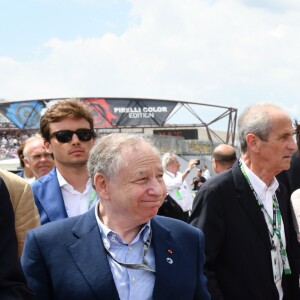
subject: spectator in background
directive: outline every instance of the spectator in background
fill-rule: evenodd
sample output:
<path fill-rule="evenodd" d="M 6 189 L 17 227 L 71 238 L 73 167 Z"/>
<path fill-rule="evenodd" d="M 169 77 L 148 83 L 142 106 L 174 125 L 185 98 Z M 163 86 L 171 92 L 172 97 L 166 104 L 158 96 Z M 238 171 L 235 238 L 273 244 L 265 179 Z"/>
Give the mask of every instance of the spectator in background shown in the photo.
<path fill-rule="evenodd" d="M 294 224 L 296 231 L 298 234 L 298 239 L 299 243 L 296 243 L 292 246 L 297 250 L 293 253 L 297 253 L 296 257 L 297 263 L 298 272 L 300 275 L 300 125 L 296 120 L 294 125 L 295 129 L 295 132 L 297 144 L 297 150 L 293 153 L 291 163 L 291 167 L 287 170 L 282 172 L 277 176 L 278 180 L 284 184 L 287 189 L 288 193 L 288 199 L 291 199 L 294 217 Z"/>
<path fill-rule="evenodd" d="M 47 174 L 54 168 L 55 164 L 52 153 L 48 152 L 45 148 L 43 139 L 40 134 L 36 134 L 26 140 L 23 151 L 24 159 L 24 163 L 26 167 L 31 169 L 34 175 L 34 179 L 32 182 L 36 179 L 41 177 Z"/>
<path fill-rule="evenodd" d="M 0 176 L 5 183 L 6 187 L 8 190 L 10 199 L 12 203 L 13 208 L 15 217 L 15 228 L 18 244 L 18 255 L 21 256 L 23 248 L 25 237 L 28 231 L 40 225 L 40 221 L 39 214 L 35 205 L 35 204 L 31 188 L 28 182 L 27 182 L 22 178 L 10 172 L 0 169 Z"/>
<path fill-rule="evenodd" d="M 280 299 L 299 300 L 299 276 L 297 272 L 292 245 L 297 242 L 297 236 L 293 226 L 290 202 L 284 186 L 279 184 L 275 177 L 280 172 L 289 168 L 292 154 L 296 147 L 293 137 L 294 131 L 290 117 L 282 108 L 272 104 L 256 104 L 247 108 L 240 116 L 238 122 L 239 139 L 242 154 L 240 160 L 235 162 L 231 169 L 225 171 L 206 182 L 196 195 L 189 223 L 202 229 L 205 235 L 205 248 L 206 258 L 205 271 L 208 277 L 208 287 L 213 299 L 248 300 L 276 300 Z"/>
<path fill-rule="evenodd" d="M 197 176 L 193 178 L 193 182 L 192 180 L 191 184 L 193 187 L 192 191 L 198 191 L 203 184 L 203 183 L 207 181 L 206 180 L 202 175 L 202 171 L 201 169 L 197 169 Z"/>
<path fill-rule="evenodd" d="M 180 165 L 178 160 L 175 154 L 171 153 L 165 153 L 162 158 L 162 164 L 164 171 L 163 179 L 166 185 L 168 194 L 180 205 L 184 213 L 184 220 L 187 221 L 188 219 L 190 210 L 192 209 L 193 197 L 188 184 L 185 179 L 190 172 L 200 161 L 196 159 L 191 159 L 188 164 L 188 167 L 183 173 L 179 172 Z"/>
<path fill-rule="evenodd" d="M 87 162 L 90 150 L 94 143 L 95 136 L 93 118 L 92 114 L 88 107 L 78 100 L 72 99 L 59 101 L 48 109 L 41 118 L 40 123 L 40 128 L 41 134 L 45 141 L 45 147 L 48 152 L 53 153 L 56 167 L 46 175 L 38 179 L 32 183 L 32 187 L 36 204 L 40 214 L 42 224 L 81 214 L 85 212 L 97 202 L 98 196 L 93 187 L 87 171 Z"/>
<path fill-rule="evenodd" d="M 25 280 L 18 256 L 18 250 L 17 241 L 14 223 L 14 214 L 8 190 L 2 178 L 0 178 L 0 192 L 1 196 L 0 203 L 0 271 L 0 300 L 28 300 L 35 299 L 33 292 L 28 287 Z"/>
<path fill-rule="evenodd" d="M 159 152 L 153 145 L 140 136 L 116 133 L 101 137 L 91 152 L 88 164 L 89 174 L 101 199 L 94 208 L 82 215 L 48 224 L 32 231 L 27 235 L 22 263 L 29 286 L 37 293 L 37 300 L 58 300 L 67 299 L 78 300 L 105 299 L 114 300 L 121 299 L 196 300 L 209 300 L 203 268 L 204 260 L 204 237 L 201 231 L 180 221 L 155 215 L 167 193 L 163 178 L 163 171 Z"/>
<path fill-rule="evenodd" d="M 34 180 L 34 175 L 31 169 L 25 165 L 24 160 L 24 156 L 23 152 L 25 144 L 26 143 L 22 142 L 19 147 L 17 151 L 17 154 L 19 158 L 20 164 L 20 165 L 22 168 L 21 172 L 15 173 L 19 176 L 23 178 L 28 182 L 33 182 Z"/>
<path fill-rule="evenodd" d="M 232 167 L 232 166 L 237 159 L 235 148 L 228 144 L 219 144 L 214 150 L 212 154 L 212 162 L 213 168 L 216 174 L 218 174 Z"/>
<path fill-rule="evenodd" d="M 202 173 L 203 177 L 207 180 L 211 177 L 209 169 L 208 170 L 207 165 L 204 165 L 203 168 Z"/>

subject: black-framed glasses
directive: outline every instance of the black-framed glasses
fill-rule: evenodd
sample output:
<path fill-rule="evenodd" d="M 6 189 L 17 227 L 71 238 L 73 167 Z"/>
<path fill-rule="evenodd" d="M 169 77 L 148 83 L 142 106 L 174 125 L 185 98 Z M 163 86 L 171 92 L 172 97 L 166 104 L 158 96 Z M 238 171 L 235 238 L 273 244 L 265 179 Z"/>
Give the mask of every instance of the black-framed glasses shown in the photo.
<path fill-rule="evenodd" d="M 54 132 L 49 135 L 49 140 L 53 137 L 55 136 L 58 142 L 62 143 L 66 143 L 71 141 L 74 134 L 76 134 L 79 140 L 82 141 L 89 141 L 95 137 L 96 136 L 94 131 L 90 129 L 77 129 L 76 131 L 66 130 L 62 130 Z"/>

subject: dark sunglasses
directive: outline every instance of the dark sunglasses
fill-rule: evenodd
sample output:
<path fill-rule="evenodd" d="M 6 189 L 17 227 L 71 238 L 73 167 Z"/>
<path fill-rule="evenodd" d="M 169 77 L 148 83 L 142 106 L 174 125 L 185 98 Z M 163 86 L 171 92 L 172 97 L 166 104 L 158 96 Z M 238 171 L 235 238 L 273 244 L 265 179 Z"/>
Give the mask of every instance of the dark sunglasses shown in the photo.
<path fill-rule="evenodd" d="M 75 131 L 67 130 L 62 130 L 51 133 L 49 137 L 49 140 L 53 137 L 55 136 L 58 142 L 62 143 L 66 143 L 71 141 L 74 134 L 76 134 L 79 140 L 82 141 L 89 141 L 95 137 L 95 133 L 93 130 L 89 129 L 79 129 Z"/>

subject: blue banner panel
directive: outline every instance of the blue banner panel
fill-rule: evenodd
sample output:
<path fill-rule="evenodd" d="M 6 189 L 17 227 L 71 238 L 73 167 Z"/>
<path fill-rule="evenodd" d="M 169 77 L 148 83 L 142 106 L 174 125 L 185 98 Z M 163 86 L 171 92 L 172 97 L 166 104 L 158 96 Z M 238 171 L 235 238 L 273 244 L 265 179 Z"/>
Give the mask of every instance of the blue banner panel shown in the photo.
<path fill-rule="evenodd" d="M 20 129 L 39 129 L 40 113 L 43 108 L 43 104 L 37 100 L 35 101 L 17 102 L 9 104 L 1 104 L 0 109 L 3 114 Z"/>

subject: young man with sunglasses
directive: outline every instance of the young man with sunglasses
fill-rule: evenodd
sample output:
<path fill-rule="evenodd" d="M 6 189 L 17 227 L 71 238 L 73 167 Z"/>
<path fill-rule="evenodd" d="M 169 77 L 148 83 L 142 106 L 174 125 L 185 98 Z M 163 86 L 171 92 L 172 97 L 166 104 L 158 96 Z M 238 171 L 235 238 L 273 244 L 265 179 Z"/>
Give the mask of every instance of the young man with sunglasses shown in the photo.
<path fill-rule="evenodd" d="M 88 107 L 78 100 L 72 99 L 61 100 L 49 108 L 41 118 L 40 123 L 40 128 L 41 134 L 44 139 L 45 148 L 51 153 L 53 153 L 56 167 L 48 174 L 35 181 L 32 185 L 34 196 L 41 218 L 41 224 L 45 224 L 54 221 L 82 214 L 94 205 L 99 198 L 92 186 L 87 170 L 87 163 L 88 157 L 96 136 L 94 130 L 93 117 Z"/>

